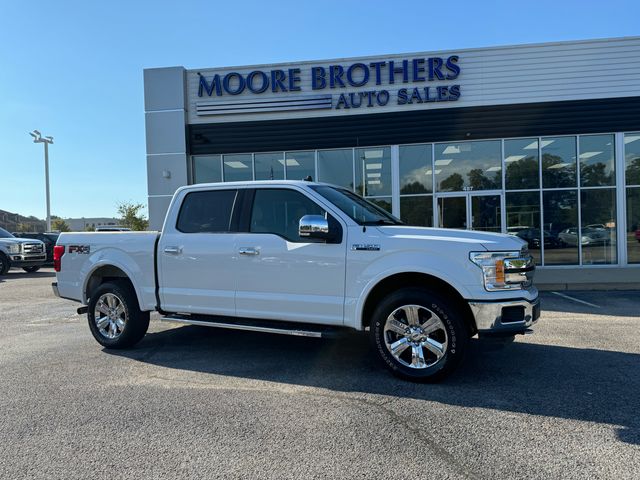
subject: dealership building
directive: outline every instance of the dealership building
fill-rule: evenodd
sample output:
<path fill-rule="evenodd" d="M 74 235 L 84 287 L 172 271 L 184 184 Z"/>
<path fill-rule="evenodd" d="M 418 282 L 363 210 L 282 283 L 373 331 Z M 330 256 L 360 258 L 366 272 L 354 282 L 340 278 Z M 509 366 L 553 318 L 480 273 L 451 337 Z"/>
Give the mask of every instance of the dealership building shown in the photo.
<path fill-rule="evenodd" d="M 145 69 L 144 74 L 145 114 L 150 227 L 160 229 L 172 195 L 178 187 L 195 183 L 276 179 L 303 179 L 307 177 L 352 189 L 412 225 L 470 229 L 515 234 L 526 240 L 539 266 L 538 280 L 550 288 L 587 287 L 604 283 L 610 286 L 640 285 L 640 37 L 621 38 L 306 61 L 277 64 L 189 69 L 178 67 Z"/>

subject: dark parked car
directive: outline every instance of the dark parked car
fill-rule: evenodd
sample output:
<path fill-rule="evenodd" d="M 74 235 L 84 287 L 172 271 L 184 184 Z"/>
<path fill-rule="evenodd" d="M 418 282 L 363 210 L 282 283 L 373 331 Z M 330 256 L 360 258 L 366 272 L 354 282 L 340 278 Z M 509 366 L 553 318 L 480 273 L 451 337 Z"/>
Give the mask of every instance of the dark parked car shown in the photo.
<path fill-rule="evenodd" d="M 538 228 L 527 228 L 517 232 L 515 235 L 524 240 L 528 243 L 528 247 L 532 249 L 540 249 L 541 230 Z M 558 246 L 558 239 L 554 235 L 549 232 L 545 230 L 543 233 L 544 239 L 544 244 L 545 248 L 553 248 Z"/>
<path fill-rule="evenodd" d="M 52 233 L 46 232 L 45 233 L 39 232 L 37 233 L 33 232 L 29 233 L 21 232 L 13 232 L 14 237 L 23 238 L 36 239 L 41 241 L 45 244 L 46 254 L 46 261 L 45 265 L 53 265 L 53 248 L 55 245 L 59 236 L 59 233 L 51 232 Z"/>

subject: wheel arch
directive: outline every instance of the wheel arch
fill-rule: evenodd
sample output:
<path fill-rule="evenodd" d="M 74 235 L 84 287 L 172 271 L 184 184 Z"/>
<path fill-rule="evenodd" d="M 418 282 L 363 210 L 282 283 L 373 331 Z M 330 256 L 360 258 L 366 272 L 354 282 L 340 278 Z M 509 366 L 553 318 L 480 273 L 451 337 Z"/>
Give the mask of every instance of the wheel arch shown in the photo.
<path fill-rule="evenodd" d="M 368 291 L 359 317 L 361 328 L 368 327 L 375 308 L 379 301 L 387 295 L 402 288 L 417 287 L 425 288 L 441 295 L 445 296 L 453 302 L 455 306 L 459 308 L 470 336 L 474 335 L 477 331 L 473 314 L 468 303 L 457 289 L 449 283 L 434 275 L 422 272 L 402 272 L 389 275 L 381 279 Z"/>
<path fill-rule="evenodd" d="M 131 287 L 135 293 L 140 308 L 142 305 L 141 298 L 129 274 L 122 267 L 112 264 L 102 264 L 97 266 L 87 275 L 83 291 L 84 299 L 84 303 L 88 304 L 90 298 L 97 288 L 104 283 L 111 281 L 127 282 Z"/>

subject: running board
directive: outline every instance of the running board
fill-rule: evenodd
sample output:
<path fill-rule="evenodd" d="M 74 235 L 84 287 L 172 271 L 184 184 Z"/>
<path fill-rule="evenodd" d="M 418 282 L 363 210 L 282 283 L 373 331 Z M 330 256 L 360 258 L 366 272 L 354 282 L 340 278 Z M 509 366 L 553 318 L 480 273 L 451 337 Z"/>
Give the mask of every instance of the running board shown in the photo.
<path fill-rule="evenodd" d="M 201 326 L 277 334 L 305 337 L 320 338 L 330 338 L 335 337 L 345 328 L 341 328 L 319 325 L 274 321 L 249 319 L 229 317 L 224 317 L 197 315 L 191 315 L 172 314 L 161 317 L 161 321 L 168 321 Z"/>

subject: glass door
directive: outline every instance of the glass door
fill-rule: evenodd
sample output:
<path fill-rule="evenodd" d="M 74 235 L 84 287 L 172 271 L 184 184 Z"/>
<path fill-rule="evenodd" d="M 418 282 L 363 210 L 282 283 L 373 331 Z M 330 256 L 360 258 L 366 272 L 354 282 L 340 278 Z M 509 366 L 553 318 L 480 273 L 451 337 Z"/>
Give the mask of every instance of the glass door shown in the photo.
<path fill-rule="evenodd" d="M 460 195 L 447 195 L 439 196 L 437 200 L 437 218 L 438 226 L 444 228 L 469 229 L 499 233 L 503 230 L 501 224 L 502 218 L 501 193 L 486 194 L 474 193 L 467 193 Z"/>
<path fill-rule="evenodd" d="M 469 194 L 470 204 L 470 221 L 471 229 L 499 233 L 501 232 L 501 195 L 497 194 L 493 195 Z"/>

